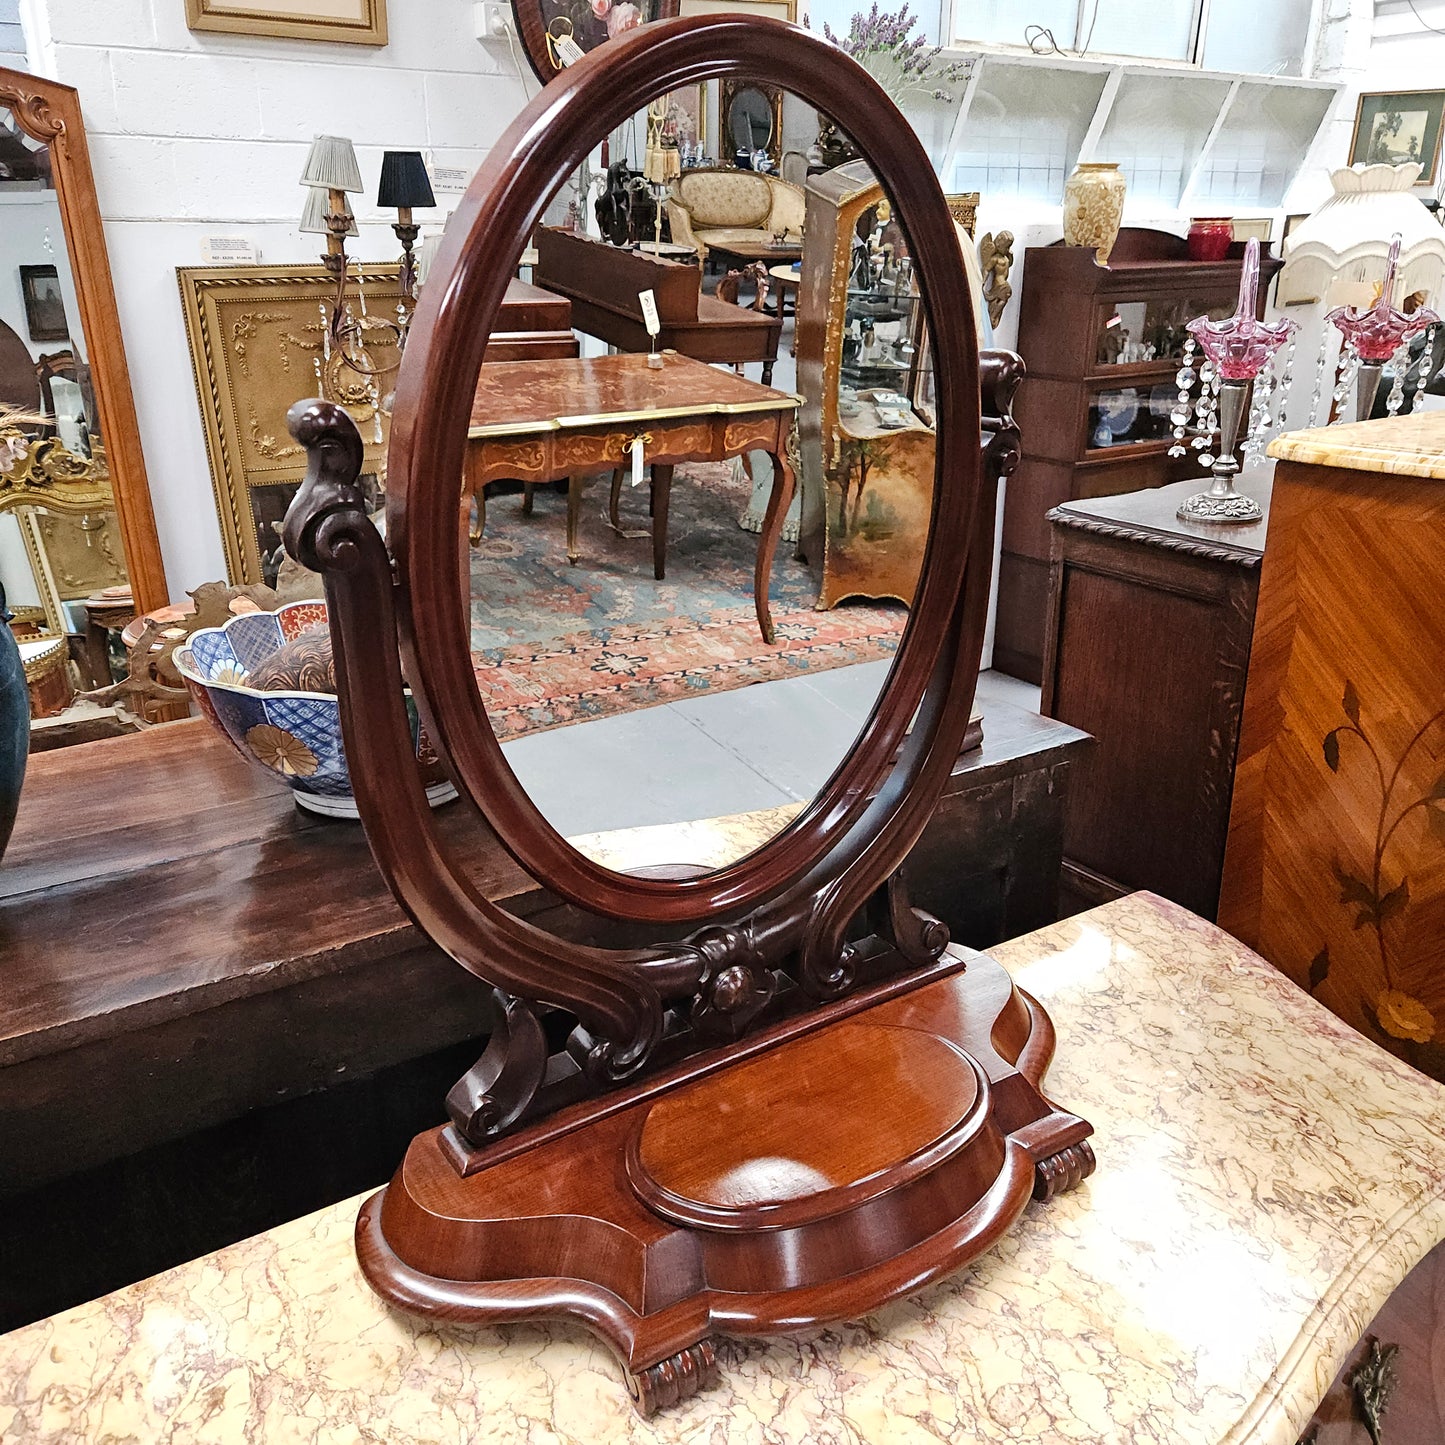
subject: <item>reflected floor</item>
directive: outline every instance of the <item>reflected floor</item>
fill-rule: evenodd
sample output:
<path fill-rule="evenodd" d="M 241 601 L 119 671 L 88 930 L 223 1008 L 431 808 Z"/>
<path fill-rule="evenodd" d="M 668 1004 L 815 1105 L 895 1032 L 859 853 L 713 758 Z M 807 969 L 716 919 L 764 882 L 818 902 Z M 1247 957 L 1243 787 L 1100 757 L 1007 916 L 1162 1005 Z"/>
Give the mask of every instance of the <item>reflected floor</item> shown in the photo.
<path fill-rule="evenodd" d="M 762 824 L 768 837 L 818 788 L 859 731 L 882 686 L 889 663 L 880 661 L 668 704 L 523 737 L 504 745 L 504 753 L 538 806 L 559 831 L 571 837 L 622 828 L 645 828 L 775 809 L 784 810 Z M 1040 690 L 999 673 L 986 671 L 978 681 L 978 705 L 986 720 L 990 701 L 1037 712 Z M 666 827 L 658 841 L 660 859 L 679 861 L 677 830 Z M 740 822 L 735 836 L 751 836 L 752 823 Z M 709 856 L 695 861 L 715 864 L 726 859 Z"/>

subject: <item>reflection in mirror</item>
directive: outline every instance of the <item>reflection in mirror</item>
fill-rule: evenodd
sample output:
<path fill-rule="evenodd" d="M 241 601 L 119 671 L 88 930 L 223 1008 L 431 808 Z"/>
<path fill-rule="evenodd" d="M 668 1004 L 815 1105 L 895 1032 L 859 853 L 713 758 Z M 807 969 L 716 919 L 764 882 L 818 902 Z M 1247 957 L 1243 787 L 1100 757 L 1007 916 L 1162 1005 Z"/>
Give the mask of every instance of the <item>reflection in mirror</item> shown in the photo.
<path fill-rule="evenodd" d="M 818 114 L 795 97 L 714 82 L 666 97 L 617 131 L 549 205 L 530 281 L 568 302 L 583 348 L 580 357 L 484 364 L 468 444 L 472 644 L 478 687 L 509 762 L 548 822 L 606 864 L 605 829 L 645 828 L 628 850 L 666 867 L 717 868 L 751 852 L 787 826 L 842 762 L 879 696 L 905 626 L 929 531 L 934 461 L 932 378 L 923 310 L 902 221 L 863 166 L 829 170 L 816 156 L 803 186 L 777 176 L 766 150 L 805 153 L 821 129 Z M 768 512 L 775 486 L 792 502 Z"/>
<path fill-rule="evenodd" d="M 108 463 L 92 383 L 88 353 L 48 147 L 26 135 L 8 109 L 0 105 L 0 586 L 25 663 L 34 722 L 95 710 L 84 703 L 73 709 L 78 689 L 104 687 L 126 676 L 120 631 L 134 616 Z"/>

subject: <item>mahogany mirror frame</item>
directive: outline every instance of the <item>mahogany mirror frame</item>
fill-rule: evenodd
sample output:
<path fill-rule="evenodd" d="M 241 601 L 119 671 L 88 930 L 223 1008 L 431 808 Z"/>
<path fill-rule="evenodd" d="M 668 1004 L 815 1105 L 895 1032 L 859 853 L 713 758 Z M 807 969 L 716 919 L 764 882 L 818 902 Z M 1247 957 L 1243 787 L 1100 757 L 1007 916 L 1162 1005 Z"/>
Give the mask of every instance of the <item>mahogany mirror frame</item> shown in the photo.
<path fill-rule="evenodd" d="M 167 605 L 169 594 L 145 466 L 106 246 L 78 95 L 74 88 L 22 72 L 0 68 L 0 106 L 8 107 L 22 131 L 33 140 L 47 145 L 90 368 L 101 436 L 105 449 L 124 547 L 128 581 L 138 614 Z"/>
<path fill-rule="evenodd" d="M 411 916 L 457 962 L 501 991 L 507 1017 L 464 1090 L 472 1103 L 452 1111 L 471 1144 L 509 1128 L 529 1109 L 541 1083 L 546 1052 L 534 1004 L 566 1008 L 580 1021 L 568 1046 L 592 1084 L 606 1088 L 643 1068 L 662 1039 L 667 1001 L 694 997 L 694 1014 L 735 1037 L 766 1007 L 784 959 L 808 997 L 825 1001 L 851 990 L 864 961 L 847 937 L 854 916 L 886 887 L 890 931 L 901 954 L 920 968 L 942 955 L 948 931 L 910 908 L 892 880 L 931 817 L 967 732 L 985 626 L 997 457 L 984 472 L 977 340 L 956 228 L 928 158 L 911 126 L 870 76 L 838 49 L 781 20 L 706 17 L 662 22 L 602 46 L 534 97 L 489 155 L 454 215 L 417 309 L 396 388 L 389 462 L 386 542 L 364 512 L 361 436 L 340 407 L 319 401 L 297 403 L 288 424 L 309 453 L 308 475 L 285 518 L 286 549 L 325 580 L 345 739 L 359 811 L 380 870 Z M 461 487 L 468 427 L 483 356 L 511 271 L 547 203 L 597 141 L 660 92 L 735 75 L 786 86 L 809 103 L 864 117 L 868 157 L 905 223 L 936 355 L 937 441 L 932 527 L 911 616 L 885 687 L 851 751 L 794 824 L 747 857 L 719 871 L 679 879 L 616 873 L 579 854 L 543 817 L 504 759 L 473 675 L 467 609 L 460 605 L 458 567 L 464 544 Z M 568 942 L 488 902 L 439 834 L 419 778 L 402 683 L 405 676 L 432 743 L 460 791 L 534 879 L 590 913 L 655 925 L 707 925 L 682 938 L 624 950 Z M 1010 358 L 995 367 L 1009 396 L 1022 370 Z M 769 511 L 785 508 L 792 487 L 775 483 Z"/>
<path fill-rule="evenodd" d="M 779 880 L 803 873 L 854 823 L 901 745 L 940 653 L 959 594 L 981 476 L 977 348 L 952 219 L 927 157 L 911 128 L 867 74 L 827 43 L 781 21 L 708 17 L 661 22 L 606 46 L 602 58 L 579 63 L 546 89 L 547 106 L 532 105 L 494 149 L 452 219 L 414 321 L 396 391 L 386 520 L 404 597 L 400 627 L 405 667 L 433 738 L 509 850 L 531 874 L 575 903 L 617 919 L 683 924 L 754 906 L 779 887 Z M 874 167 L 909 229 L 939 370 L 948 373 L 940 390 L 933 523 L 914 608 L 883 693 L 847 758 L 789 828 L 747 858 L 694 879 L 668 880 L 623 875 L 583 857 L 546 821 L 505 760 L 472 675 L 466 617 L 455 603 L 455 551 L 459 512 L 450 490 L 425 479 L 462 476 L 469 414 L 485 345 L 509 274 L 495 258 L 519 255 L 550 194 L 569 177 L 596 140 L 633 113 L 647 94 L 733 76 L 785 85 L 811 104 L 848 102 L 869 116 L 870 143 L 887 162 Z M 954 336 L 945 357 L 937 337 Z"/>
<path fill-rule="evenodd" d="M 512 12 L 522 46 L 532 70 L 541 84 L 546 85 L 562 72 L 553 60 L 547 41 L 547 23 L 543 17 L 543 0 L 512 0 Z M 680 0 L 657 0 L 657 21 L 675 18 L 679 13 Z"/>

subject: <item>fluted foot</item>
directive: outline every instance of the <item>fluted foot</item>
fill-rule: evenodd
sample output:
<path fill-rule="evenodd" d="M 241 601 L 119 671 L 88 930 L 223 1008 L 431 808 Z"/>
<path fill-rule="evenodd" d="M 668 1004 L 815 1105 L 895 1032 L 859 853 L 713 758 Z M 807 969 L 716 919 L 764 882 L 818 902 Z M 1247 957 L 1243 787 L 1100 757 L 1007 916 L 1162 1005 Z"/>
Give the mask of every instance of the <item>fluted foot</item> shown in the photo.
<path fill-rule="evenodd" d="M 706 1339 L 638 1373 L 627 1372 L 626 1381 L 636 1409 L 645 1418 L 650 1418 L 659 1410 L 668 1408 L 690 1398 L 717 1381 L 718 1375 L 714 1345 Z"/>
<path fill-rule="evenodd" d="M 1095 1171 L 1096 1161 L 1092 1147 L 1086 1140 L 1045 1158 L 1035 1165 L 1034 1199 L 1045 1201 L 1075 1188 Z"/>

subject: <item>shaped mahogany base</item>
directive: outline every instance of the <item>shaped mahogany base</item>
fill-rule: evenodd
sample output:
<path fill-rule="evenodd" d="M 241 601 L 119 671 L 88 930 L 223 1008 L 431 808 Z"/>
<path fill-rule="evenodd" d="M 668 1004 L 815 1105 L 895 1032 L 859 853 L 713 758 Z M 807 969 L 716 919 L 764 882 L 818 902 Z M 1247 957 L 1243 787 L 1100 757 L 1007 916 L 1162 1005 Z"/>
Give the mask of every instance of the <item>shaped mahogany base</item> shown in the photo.
<path fill-rule="evenodd" d="M 1054 1108 L 1038 1091 L 1055 1043 L 1048 1016 L 990 958 L 950 949 L 930 972 L 776 1026 L 733 1061 L 695 1060 L 664 1076 L 579 1107 L 489 1151 L 463 1176 L 439 1129 L 417 1137 L 392 1184 L 365 1203 L 357 1224 L 358 1260 L 373 1289 L 396 1307 L 442 1320 L 479 1324 L 566 1317 L 586 1324 L 620 1355 L 634 1400 L 644 1414 L 691 1396 L 716 1377 L 710 1334 L 776 1334 L 859 1315 L 955 1270 L 999 1239 L 1029 1202 L 1075 1186 L 1093 1170 L 1089 1123 Z"/>

